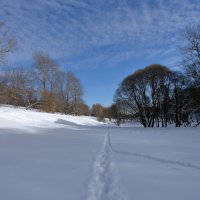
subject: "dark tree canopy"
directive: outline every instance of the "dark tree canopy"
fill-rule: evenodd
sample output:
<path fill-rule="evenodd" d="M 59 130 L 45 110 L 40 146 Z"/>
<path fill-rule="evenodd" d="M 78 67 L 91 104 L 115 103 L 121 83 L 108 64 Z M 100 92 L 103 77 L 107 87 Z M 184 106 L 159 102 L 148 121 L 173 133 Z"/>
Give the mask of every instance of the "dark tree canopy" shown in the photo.
<path fill-rule="evenodd" d="M 115 94 L 115 102 L 125 102 L 126 107 L 126 111 L 124 113 L 133 118 L 137 118 L 141 124 L 145 127 L 163 126 L 164 127 L 170 123 L 174 123 L 177 127 L 183 124 L 189 124 L 189 117 L 188 104 L 187 99 L 188 93 L 186 89 L 185 77 L 180 73 L 169 70 L 167 67 L 157 64 L 153 64 L 142 69 L 138 70 L 124 79 L 121 83 Z"/>

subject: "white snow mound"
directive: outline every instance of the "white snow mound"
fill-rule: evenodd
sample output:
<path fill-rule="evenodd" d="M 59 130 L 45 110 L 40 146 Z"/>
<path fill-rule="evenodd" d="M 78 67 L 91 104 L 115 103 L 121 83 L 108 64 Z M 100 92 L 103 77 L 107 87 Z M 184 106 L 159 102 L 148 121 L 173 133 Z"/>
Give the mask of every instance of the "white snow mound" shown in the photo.
<path fill-rule="evenodd" d="M 25 110 L 27 109 L 21 107 L 19 108 L 15 108 L 12 106 L 1 105 L 0 108 L 0 129 L 17 129 L 34 130 L 34 128 L 50 128 L 61 127 L 76 129 L 80 126 L 91 126 L 102 125 L 102 123 L 98 122 L 95 117 L 83 116 L 75 116 L 60 114 L 55 114 L 40 112 L 36 110 Z"/>

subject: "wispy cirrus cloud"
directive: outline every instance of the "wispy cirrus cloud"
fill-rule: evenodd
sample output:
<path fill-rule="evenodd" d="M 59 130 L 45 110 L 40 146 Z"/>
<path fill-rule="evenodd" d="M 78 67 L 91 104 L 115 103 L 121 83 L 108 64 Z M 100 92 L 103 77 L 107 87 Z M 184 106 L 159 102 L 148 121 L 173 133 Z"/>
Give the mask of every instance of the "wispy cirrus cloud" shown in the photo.
<path fill-rule="evenodd" d="M 56 59 L 78 67 L 84 66 L 87 67 L 97 67 L 103 64 L 112 66 L 136 57 L 141 57 L 147 59 L 152 59 L 157 57 L 169 60 L 169 56 L 174 55 L 176 51 L 176 47 L 182 42 L 181 35 L 186 26 L 193 24 L 199 23 L 200 15 L 200 3 L 196 0 L 171 0 L 167 1 L 161 0 L 112 0 L 108 1 L 104 0 L 87 0 L 83 1 L 77 0 L 14 0 L 0 0 L 0 19 L 6 23 L 13 35 L 17 38 L 19 46 L 18 51 L 12 57 L 13 61 L 20 62 L 26 60 L 30 60 L 33 52 L 39 50 L 46 51 Z"/>

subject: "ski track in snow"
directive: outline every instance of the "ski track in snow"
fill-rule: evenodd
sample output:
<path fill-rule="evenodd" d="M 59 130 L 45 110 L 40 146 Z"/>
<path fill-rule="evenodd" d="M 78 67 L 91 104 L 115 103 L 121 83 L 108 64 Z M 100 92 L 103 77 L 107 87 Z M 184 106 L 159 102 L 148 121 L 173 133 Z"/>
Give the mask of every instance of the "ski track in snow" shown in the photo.
<path fill-rule="evenodd" d="M 108 131 L 105 135 L 104 143 L 101 151 L 96 160 L 94 164 L 93 175 L 89 187 L 89 194 L 87 200 L 123 200 L 123 199 L 119 191 L 117 178 L 118 176 L 115 167 L 114 163 L 112 161 L 112 150 L 110 147 L 110 140 L 109 133 Z"/>
<path fill-rule="evenodd" d="M 108 131 L 105 135 L 103 146 L 101 151 L 96 160 L 94 164 L 93 175 L 91 181 L 89 185 L 89 191 L 87 200 L 124 200 L 124 198 L 120 192 L 118 185 L 118 175 L 116 171 L 114 163 L 112 161 L 112 154 L 114 153 L 124 155 L 133 156 L 158 162 L 161 163 L 169 165 L 173 165 L 181 167 L 190 168 L 194 170 L 200 170 L 200 166 L 185 162 L 167 159 L 139 153 L 123 151 L 115 149 L 112 144 L 109 132 L 109 129 Z"/>
<path fill-rule="evenodd" d="M 114 148 L 112 145 L 110 137 L 110 134 L 108 134 L 108 143 L 111 150 L 115 153 L 124 155 L 133 156 L 141 158 L 150 160 L 166 164 L 173 165 L 181 167 L 190 168 L 194 170 L 200 170 L 200 166 L 189 163 L 184 162 L 175 160 L 166 159 L 162 158 L 149 155 L 133 152 L 121 151 L 120 149 L 120 151 Z"/>

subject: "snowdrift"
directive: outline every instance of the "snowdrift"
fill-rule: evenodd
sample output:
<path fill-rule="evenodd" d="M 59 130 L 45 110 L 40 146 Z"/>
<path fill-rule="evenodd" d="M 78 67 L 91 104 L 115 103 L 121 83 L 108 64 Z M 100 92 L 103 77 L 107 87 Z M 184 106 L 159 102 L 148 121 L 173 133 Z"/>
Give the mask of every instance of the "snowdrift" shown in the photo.
<path fill-rule="evenodd" d="M 98 122 L 95 117 L 83 116 L 75 116 L 59 114 L 55 114 L 40 112 L 36 110 L 25 110 L 27 109 L 21 107 L 19 108 L 14 108 L 13 106 L 1 105 L 0 106 L 0 128 L 3 129 L 8 129 L 6 128 L 13 129 L 24 129 L 29 131 L 34 130 L 34 128 L 59 128 L 66 127 L 64 128 L 74 129 L 79 127 L 80 126 L 92 126 L 103 125 L 103 123 Z"/>

